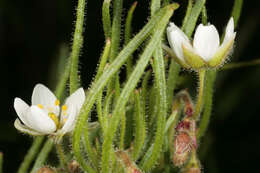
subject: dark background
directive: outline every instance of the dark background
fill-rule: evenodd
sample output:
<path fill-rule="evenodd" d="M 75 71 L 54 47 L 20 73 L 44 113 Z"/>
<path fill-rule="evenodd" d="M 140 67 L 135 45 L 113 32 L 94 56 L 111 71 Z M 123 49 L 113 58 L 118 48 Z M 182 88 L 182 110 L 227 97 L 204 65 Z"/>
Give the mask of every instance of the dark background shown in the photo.
<path fill-rule="evenodd" d="M 53 89 L 55 85 L 54 79 L 60 74 L 53 74 L 50 69 L 55 69 L 54 64 L 57 60 L 59 49 L 63 43 L 70 47 L 75 16 L 76 1 L 62 0 L 28 0 L 24 1 L 12 0 L 1 0 L 0 5 L 0 78 L 1 84 L 0 149 L 4 154 L 4 172 L 15 172 L 30 145 L 32 138 L 17 132 L 13 125 L 16 115 L 13 106 L 13 101 L 16 96 L 22 98 L 29 104 L 33 86 L 38 83 L 42 83 Z M 260 154 L 259 148 L 260 144 L 259 132 L 260 82 L 260 66 L 250 67 L 225 71 L 218 73 L 215 94 L 213 113 L 209 130 L 201 143 L 200 148 L 203 168 L 205 172 L 250 172 L 259 170 L 258 162 Z M 80 72 L 84 88 L 88 86 L 95 72 L 97 62 L 104 44 L 104 39 L 101 18 L 102 0 L 90 0 L 87 4 L 85 32 L 84 36 L 85 40 L 80 59 Z M 237 31 L 237 36 L 232 61 L 247 61 L 259 58 L 260 22 L 260 2 L 255 0 L 245 1 Z M 233 0 L 224 0 L 212 1 L 207 1 L 209 21 L 215 25 L 221 33 L 229 18 Z M 149 5 L 149 0 L 139 0 L 134 18 L 133 30 L 135 34 L 147 21 L 149 13 L 148 9 Z M 172 20 L 179 25 L 185 12 L 186 0 L 178 0 L 181 6 L 176 12 Z M 134 1 L 126 0 L 124 14 Z M 197 82 L 193 75 L 192 82 Z"/>

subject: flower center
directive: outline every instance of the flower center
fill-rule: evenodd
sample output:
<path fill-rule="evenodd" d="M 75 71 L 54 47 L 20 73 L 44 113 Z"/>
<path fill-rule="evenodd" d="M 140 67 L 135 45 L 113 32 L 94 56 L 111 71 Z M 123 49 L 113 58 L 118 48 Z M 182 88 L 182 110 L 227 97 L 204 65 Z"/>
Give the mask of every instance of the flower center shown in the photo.
<path fill-rule="evenodd" d="M 36 105 L 41 109 L 45 110 L 48 114 L 48 115 L 54 122 L 57 128 L 58 129 L 59 129 L 66 123 L 67 119 L 67 109 L 68 109 L 67 105 L 65 105 L 61 106 L 62 113 L 60 114 L 66 117 L 61 117 L 59 118 L 54 112 L 54 107 L 46 107 L 41 104 Z M 57 99 L 54 103 L 54 106 L 58 106 L 60 105 L 60 101 L 58 100 Z"/>

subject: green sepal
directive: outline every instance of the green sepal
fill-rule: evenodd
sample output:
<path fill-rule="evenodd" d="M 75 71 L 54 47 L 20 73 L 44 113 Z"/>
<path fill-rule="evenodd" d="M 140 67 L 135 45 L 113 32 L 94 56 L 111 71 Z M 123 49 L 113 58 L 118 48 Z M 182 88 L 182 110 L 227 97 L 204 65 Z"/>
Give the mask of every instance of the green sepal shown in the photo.
<path fill-rule="evenodd" d="M 187 64 L 192 68 L 197 70 L 198 69 L 205 67 L 207 64 L 200 56 L 196 54 L 192 51 L 188 49 L 185 45 L 182 45 L 182 47 L 184 58 Z"/>
<path fill-rule="evenodd" d="M 190 69 L 191 67 L 182 60 L 178 58 L 171 48 L 164 44 L 162 44 L 162 48 L 166 51 L 169 56 L 174 59 L 174 61 L 180 65 L 184 68 Z"/>
<path fill-rule="evenodd" d="M 20 131 L 27 134 L 34 136 L 41 136 L 46 134 L 43 134 L 32 129 L 22 124 L 19 119 L 16 119 L 14 123 L 15 128 Z"/>
<path fill-rule="evenodd" d="M 225 45 L 218 50 L 215 54 L 213 58 L 208 62 L 208 65 L 211 67 L 216 67 L 220 66 L 224 61 L 225 63 L 226 58 L 227 58 L 229 53 L 232 48 L 233 42 L 234 44 L 234 39 L 232 39 L 226 43 L 225 44 Z"/>

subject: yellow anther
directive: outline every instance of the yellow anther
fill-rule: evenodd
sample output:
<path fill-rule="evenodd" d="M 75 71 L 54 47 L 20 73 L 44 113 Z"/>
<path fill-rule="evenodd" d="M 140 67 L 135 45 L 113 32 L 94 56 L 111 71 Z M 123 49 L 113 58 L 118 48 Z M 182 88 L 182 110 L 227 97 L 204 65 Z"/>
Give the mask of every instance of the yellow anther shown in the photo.
<path fill-rule="evenodd" d="M 67 106 L 65 105 L 63 105 L 62 108 L 63 111 L 66 111 L 67 110 Z"/>
<path fill-rule="evenodd" d="M 67 118 L 64 118 L 63 121 L 65 124 L 67 120 Z"/>
<path fill-rule="evenodd" d="M 57 128 L 59 125 L 59 121 L 57 116 L 53 113 L 48 113 L 48 116 L 53 120 L 56 125 Z"/>
<path fill-rule="evenodd" d="M 43 109 L 43 105 L 41 104 L 36 105 L 41 109 Z"/>
<path fill-rule="evenodd" d="M 56 106 L 59 106 L 60 105 L 60 101 L 58 100 L 56 100 L 55 103 Z"/>

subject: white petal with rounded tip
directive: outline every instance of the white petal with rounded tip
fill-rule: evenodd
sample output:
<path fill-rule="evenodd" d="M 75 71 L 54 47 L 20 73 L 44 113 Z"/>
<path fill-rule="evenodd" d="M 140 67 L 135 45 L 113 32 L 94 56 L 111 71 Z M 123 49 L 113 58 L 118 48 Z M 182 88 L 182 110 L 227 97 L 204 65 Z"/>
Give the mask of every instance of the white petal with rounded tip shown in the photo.
<path fill-rule="evenodd" d="M 29 107 L 23 100 L 19 98 L 15 98 L 14 103 L 14 107 L 17 114 L 21 121 L 27 126 L 29 126 L 29 125 L 26 114 L 28 109 L 29 109 Z"/>
<path fill-rule="evenodd" d="M 66 99 L 65 104 L 66 106 L 67 104 L 69 110 L 71 106 L 74 106 L 77 112 L 78 111 L 81 109 L 81 108 L 85 100 L 85 93 L 83 89 L 84 88 L 80 88 L 77 90 L 71 95 Z"/>
<path fill-rule="evenodd" d="M 193 44 L 193 46 L 195 50 L 205 61 L 209 61 L 213 56 L 217 50 L 219 46 L 220 41 L 219 40 L 219 36 L 218 32 L 215 27 L 216 26 L 211 25 L 205 26 L 204 27 L 201 23 L 196 30 L 194 37 Z"/>
<path fill-rule="evenodd" d="M 31 108 L 27 111 L 26 117 L 27 115 L 28 124 L 29 122 L 30 127 L 38 132 L 46 134 L 49 134 L 55 131 L 56 130 L 56 126 L 53 120 L 42 110 L 36 106 L 32 105 L 34 106 L 29 107 Z"/>
<path fill-rule="evenodd" d="M 169 26 L 168 28 L 167 26 L 167 37 L 170 45 L 176 55 L 180 60 L 185 61 L 183 57 L 182 44 L 190 48 L 192 47 L 187 36 L 186 36 L 182 30 L 177 27 L 174 23 L 170 23 Z"/>
<path fill-rule="evenodd" d="M 71 106 L 67 113 L 68 113 L 68 118 L 67 120 L 60 131 L 58 132 L 64 134 L 73 130 L 74 128 L 77 116 L 77 114 L 78 114 L 76 109 L 74 108 L 76 107 Z M 62 121 L 64 120 L 63 118 Z"/>
<path fill-rule="evenodd" d="M 25 133 L 36 136 L 43 135 L 45 134 L 43 134 L 38 132 L 32 129 L 28 128 L 28 127 L 23 125 L 18 118 L 17 118 L 14 123 L 15 128 L 20 131 L 24 133 Z"/>
<path fill-rule="evenodd" d="M 59 113 L 59 106 L 56 106 L 55 103 L 57 99 L 55 95 L 45 86 L 41 84 L 37 84 L 34 88 L 32 96 L 32 105 L 36 105 L 41 104 L 44 106 L 44 109 L 52 109 L 54 110 L 49 112 L 53 112 L 58 115 Z"/>

